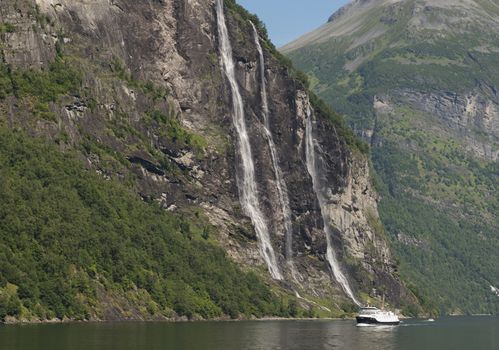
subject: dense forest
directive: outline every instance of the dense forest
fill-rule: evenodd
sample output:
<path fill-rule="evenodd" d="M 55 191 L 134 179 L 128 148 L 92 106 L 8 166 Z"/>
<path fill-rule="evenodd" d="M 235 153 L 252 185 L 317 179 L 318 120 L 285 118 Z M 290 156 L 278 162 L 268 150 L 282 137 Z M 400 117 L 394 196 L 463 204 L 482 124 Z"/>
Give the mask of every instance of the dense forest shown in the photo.
<path fill-rule="evenodd" d="M 457 4 L 449 2 L 421 12 L 416 11 L 421 2 L 412 0 L 390 4 L 384 1 L 357 2 L 314 34 L 287 53 L 295 65 L 309 74 L 312 89 L 336 110 L 345 116 L 349 125 L 371 145 L 371 158 L 380 196 L 380 214 L 400 263 L 401 276 L 433 313 L 499 313 L 499 300 L 490 287 L 499 284 L 499 223 L 497 214 L 499 210 L 499 164 L 497 160 L 497 118 L 498 50 L 481 50 L 480 47 L 498 47 L 497 34 L 483 17 L 484 12 L 497 21 L 499 13 L 489 2 L 473 1 Z M 468 16 L 456 15 L 457 8 Z M 352 29 L 342 32 L 343 25 Z"/>
<path fill-rule="evenodd" d="M 142 317 L 170 317 L 179 316 L 211 318 L 227 315 L 231 317 L 275 315 L 286 316 L 298 314 L 296 302 L 278 298 L 253 272 L 242 272 L 210 238 L 210 227 L 200 214 L 191 218 L 171 214 L 161 209 L 154 203 L 145 203 L 122 184 L 85 169 L 81 161 L 71 152 L 63 153 L 53 144 L 1 127 L 0 136 L 0 242 L 0 319 L 11 316 L 27 319 L 85 319 L 100 318 L 108 306 L 103 305 L 104 295 L 112 295 L 117 302 L 126 304 L 128 300 L 143 307 L 136 312 Z"/>
<path fill-rule="evenodd" d="M 370 235 L 374 220 L 378 229 L 376 198 L 366 172 L 369 147 L 347 126 L 342 117 L 308 89 L 312 83 L 270 41 L 263 23 L 231 0 L 224 2 L 237 70 L 252 75 L 240 81 L 255 167 L 258 196 L 269 222 L 270 239 L 284 271 L 288 269 L 291 255 L 297 266 L 284 281 L 271 280 L 250 218 L 240 204 L 239 154 L 231 120 L 232 106 L 220 62 L 213 3 L 190 1 L 168 2 L 143 2 L 123 1 L 124 11 L 113 3 L 69 2 L 52 7 L 46 2 L 5 0 L 0 27 L 0 289 L 0 322 L 34 322 L 52 320 L 120 320 L 250 318 L 268 316 L 291 317 L 340 317 L 354 313 L 355 308 L 333 276 L 325 256 L 327 243 L 303 151 L 304 113 L 297 113 L 298 103 L 314 108 L 318 132 L 316 136 L 330 163 L 326 177 L 339 192 L 346 183 L 366 182 L 368 189 L 337 204 L 342 214 L 351 215 L 356 237 L 351 238 L 350 227 L 335 230 L 337 249 L 357 295 L 367 302 L 381 302 L 379 295 L 369 295 L 374 285 L 389 289 L 385 299 L 390 306 L 412 315 L 421 310 L 417 300 L 400 279 L 384 235 Z M 275 182 L 267 144 L 260 121 L 263 105 L 258 84 L 260 71 L 253 68 L 258 54 L 250 22 L 255 25 L 263 51 L 271 127 L 287 186 L 293 225 L 291 254 L 285 251 L 279 215 L 284 199 L 272 193 Z M 372 207 L 359 212 L 354 202 L 372 202 Z M 351 175 L 357 165 L 362 168 L 354 180 Z M 19 50 L 33 41 L 37 43 L 27 51 Z"/>

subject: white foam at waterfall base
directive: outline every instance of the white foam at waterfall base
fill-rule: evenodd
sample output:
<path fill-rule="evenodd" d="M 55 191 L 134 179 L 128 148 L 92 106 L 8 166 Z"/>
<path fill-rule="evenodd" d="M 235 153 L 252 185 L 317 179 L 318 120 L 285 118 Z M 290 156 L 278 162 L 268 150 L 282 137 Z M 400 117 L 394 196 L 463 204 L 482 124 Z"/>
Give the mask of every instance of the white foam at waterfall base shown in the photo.
<path fill-rule="evenodd" d="M 264 122 L 264 128 L 266 137 L 270 151 L 274 173 L 283 219 L 286 236 L 286 258 L 291 268 L 293 274 L 295 274 L 294 265 L 292 262 L 292 238 L 293 232 L 291 216 L 291 211 L 289 205 L 289 200 L 286 183 L 285 183 L 279 163 L 278 153 L 270 129 L 269 115 L 268 98 L 265 75 L 265 61 L 258 33 L 256 28 L 252 22 L 251 23 L 253 30 L 255 43 L 259 54 L 261 83 L 262 114 Z"/>
<path fill-rule="evenodd" d="M 223 0 L 216 0 L 216 9 L 219 39 L 219 47 L 222 67 L 230 84 L 233 106 L 233 113 L 232 120 L 237 133 L 237 143 L 242 163 L 242 172 L 238 182 L 241 203 L 243 211 L 249 216 L 256 232 L 261 253 L 268 267 L 270 273 L 273 278 L 279 280 L 283 280 L 282 275 L 279 269 L 273 248 L 271 244 L 268 228 L 260 207 L 253 160 L 249 138 L 247 131 L 245 119 L 243 101 L 235 75 L 235 68 L 232 53 L 232 49 L 226 24 L 223 4 Z"/>
<path fill-rule="evenodd" d="M 361 305 L 354 295 L 347 279 L 341 270 L 341 269 L 335 255 L 331 240 L 331 230 L 330 226 L 331 218 L 330 218 L 326 207 L 325 186 L 321 183 L 317 168 L 316 147 L 320 147 L 314 138 L 313 133 L 313 113 L 308 109 L 307 114 L 305 135 L 306 147 L 306 156 L 307 170 L 312 178 L 314 191 L 317 197 L 321 211 L 327 244 L 327 248 L 326 257 L 335 278 L 349 298 L 357 305 Z"/>

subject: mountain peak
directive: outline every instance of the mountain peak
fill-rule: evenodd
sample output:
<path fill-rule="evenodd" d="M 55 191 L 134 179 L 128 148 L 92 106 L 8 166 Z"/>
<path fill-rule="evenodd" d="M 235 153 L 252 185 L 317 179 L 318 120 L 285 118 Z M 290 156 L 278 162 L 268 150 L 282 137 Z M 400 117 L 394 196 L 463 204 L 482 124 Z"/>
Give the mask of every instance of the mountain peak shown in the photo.
<path fill-rule="evenodd" d="M 489 194 L 497 192 L 497 161 L 499 157 L 499 38 L 499 0 L 356 0 L 336 12 L 323 26 L 287 45 L 283 50 L 297 66 L 310 76 L 311 85 L 316 93 L 344 115 L 356 132 L 370 142 L 373 167 L 379 176 L 381 193 L 380 206 L 381 215 L 401 260 L 401 276 L 409 276 L 421 295 L 425 295 L 440 308 L 472 313 L 499 311 L 499 303 L 488 281 L 498 273 L 499 261 L 489 262 L 499 257 L 486 253 L 492 239 L 482 237 L 497 237 L 499 222 L 497 215 L 497 197 Z M 440 272 L 438 266 L 446 266 Z M 481 286 L 479 291 L 473 286 Z"/>
<path fill-rule="evenodd" d="M 329 17 L 328 22 L 330 23 L 334 21 L 350 11 L 355 11 L 362 7 L 373 6 L 377 6 L 384 5 L 384 3 L 400 2 L 402 0 L 355 0 L 345 5 L 339 9 Z"/>
<path fill-rule="evenodd" d="M 428 38 L 437 37 L 446 37 L 481 31 L 490 35 L 495 35 L 493 28 L 499 27 L 499 4 L 490 0 L 356 0 L 341 8 L 332 15 L 324 25 L 286 45 L 281 49 L 285 53 L 290 52 L 305 46 L 323 43 L 332 38 L 345 37 L 356 38 L 357 43 L 364 44 L 390 31 L 396 34 L 404 33 L 407 38 L 424 36 Z M 358 47 L 355 43 L 351 48 Z"/>
<path fill-rule="evenodd" d="M 354 12 L 377 7 L 384 7 L 396 4 L 406 4 L 410 3 L 417 7 L 424 7 L 448 9 L 456 8 L 467 9 L 486 9 L 494 11 L 493 9 L 499 10 L 499 4 L 491 0 L 409 0 L 405 1 L 401 0 L 354 0 L 339 9 L 329 17 L 328 22 L 333 22 L 337 19 L 350 12 Z"/>

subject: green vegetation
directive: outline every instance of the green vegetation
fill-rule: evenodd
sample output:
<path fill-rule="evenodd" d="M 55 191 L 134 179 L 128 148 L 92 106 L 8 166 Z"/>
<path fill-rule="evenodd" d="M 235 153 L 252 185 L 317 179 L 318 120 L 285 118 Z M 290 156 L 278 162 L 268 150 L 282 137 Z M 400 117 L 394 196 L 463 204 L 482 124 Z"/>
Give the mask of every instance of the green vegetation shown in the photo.
<path fill-rule="evenodd" d="M 84 169 L 74 155 L 61 153 L 56 146 L 1 127 L 0 132 L 0 219 L 0 319 L 10 316 L 45 319 L 53 317 L 79 319 L 102 316 L 104 311 L 103 295 L 113 298 L 113 302 L 137 305 L 143 314 L 171 316 L 175 313 L 189 317 L 246 316 L 282 315 L 287 316 L 295 313 L 295 306 L 291 303 L 287 309 L 280 307 L 284 301 L 272 294 L 266 285 L 252 272 L 243 272 L 227 259 L 225 253 L 206 238 L 207 225 L 199 215 L 195 220 L 168 214 L 155 205 L 142 202 L 123 185 L 113 180 L 108 180 Z"/>
<path fill-rule="evenodd" d="M 493 87 L 499 85 L 498 53 L 487 48 L 499 45 L 493 29 L 488 30 L 479 23 L 469 22 L 465 29 L 455 30 L 460 22 L 442 21 L 447 16 L 455 20 L 463 17 L 451 9 L 439 9 L 423 15 L 412 13 L 413 0 L 386 8 L 371 7 L 352 32 L 315 42 L 291 52 L 289 56 L 297 66 L 309 74 L 315 92 L 348 119 L 348 123 L 355 131 L 374 133 L 371 158 L 376 172 L 376 184 L 381 195 L 380 216 L 400 262 L 401 276 L 427 309 L 433 313 L 499 313 L 499 299 L 490 290 L 490 285 L 499 285 L 498 234 L 499 230 L 498 163 L 473 154 L 462 134 L 449 126 L 455 116 L 441 116 L 425 110 L 433 102 L 409 100 L 416 93 L 446 97 L 439 107 L 446 103 L 452 104 L 452 97 L 476 94 L 485 100 L 494 100 Z M 497 149 L 497 143 L 488 128 L 468 125 L 468 137 Z M 436 30 L 414 26 L 413 16 L 423 16 L 430 24 L 443 23 L 450 28 Z M 375 96 L 386 104 L 377 110 L 374 106 Z M 498 8 L 489 10 L 497 17 Z M 380 35 L 381 22 L 386 30 Z"/>
<path fill-rule="evenodd" d="M 14 33 L 16 28 L 15 27 L 13 24 L 9 23 L 0 23 L 0 35 L 4 33 Z"/>
<path fill-rule="evenodd" d="M 37 23 L 41 29 L 45 29 L 48 26 L 53 27 L 55 23 L 54 22 L 53 20 L 49 15 L 42 12 L 38 4 L 35 4 L 31 9 L 29 12 L 30 16 L 34 17 L 35 18 Z M 34 30 L 37 30 L 37 27 L 34 27 Z"/>
<path fill-rule="evenodd" d="M 59 55 L 51 65 L 45 70 L 12 70 L 10 66 L 0 62 L 0 101 L 9 96 L 13 96 L 23 101 L 30 107 L 32 113 L 36 118 L 54 122 L 58 120 L 57 115 L 50 109 L 50 104 L 57 102 L 59 97 L 71 94 L 77 94 L 80 89 L 83 77 L 81 72 L 73 59 Z"/>
<path fill-rule="evenodd" d="M 13 318 L 27 320 L 66 318 L 79 320 L 105 318 L 115 311 L 131 318 L 187 317 L 192 318 L 273 316 L 292 317 L 339 316 L 344 314 L 333 301 L 327 301 L 332 313 L 312 307 L 302 308 L 304 303 L 276 284 L 268 284 L 262 277 L 268 274 L 264 268 L 243 270 L 230 260 L 217 244 L 218 232 L 209 223 L 202 209 L 180 204 L 173 215 L 156 204 L 158 189 L 168 191 L 168 184 L 185 186 L 184 195 L 199 184 L 182 165 L 172 160 L 175 154 L 183 154 L 186 149 L 193 151 L 198 158 L 205 157 L 208 141 L 184 127 L 175 112 L 169 90 L 133 73 L 124 61 L 91 45 L 83 48 L 77 40 L 66 41 L 58 22 L 34 8 L 29 15 L 37 20 L 31 30 L 58 33 L 54 62 L 38 69 L 24 70 L 0 61 L 0 235 L 0 321 Z M 267 39 L 262 43 L 284 65 L 298 86 L 308 88 L 307 77 L 282 56 Z M 329 110 L 317 97 L 312 96 L 317 113 L 337 124 L 339 133 L 349 132 L 338 115 Z M 262 22 L 233 3 L 232 9 L 239 11 L 247 26 L 249 17 L 267 38 Z M 211 126 L 224 144 L 228 140 L 221 126 Z M 163 178 L 153 184 L 144 168 Z M 0 34 L 12 32 L 17 28 L 2 24 Z M 346 141 L 354 146 L 357 142 L 350 133 Z M 95 49 L 91 60 L 81 55 Z M 236 232 L 247 245 L 255 244 Z M 210 58 L 216 64 L 217 55 Z M 343 307 L 350 312 L 350 304 Z"/>
<path fill-rule="evenodd" d="M 29 100 L 32 107 L 33 115 L 39 118 L 51 121 L 57 121 L 56 115 L 50 109 L 49 104 L 57 101 L 60 96 L 78 92 L 82 83 L 82 75 L 71 58 L 58 56 L 47 70 L 29 70 L 23 71 L 13 70 L 7 65 L 0 63 L 0 100 L 5 99 L 7 96 L 12 95 L 21 99 Z"/>
<path fill-rule="evenodd" d="M 3 99 L 12 92 L 12 87 L 11 72 L 8 66 L 5 65 L 0 62 L 0 99 Z"/>
<path fill-rule="evenodd" d="M 334 125 L 339 136 L 343 138 L 348 146 L 361 152 L 367 154 L 368 152 L 368 145 L 354 135 L 351 129 L 347 127 L 342 116 L 334 111 L 316 95 L 310 89 L 310 85 L 309 77 L 302 71 L 293 66 L 292 61 L 281 53 L 277 49 L 268 37 L 268 33 L 264 23 L 259 19 L 257 15 L 250 13 L 241 6 L 237 4 L 235 0 L 225 0 L 226 5 L 233 15 L 240 23 L 240 28 L 247 28 L 248 33 L 252 33 L 249 27 L 249 22 L 253 23 L 263 40 L 262 45 L 266 50 L 270 51 L 273 57 L 283 66 L 287 68 L 289 77 L 293 79 L 298 86 L 309 94 L 311 102 L 316 112 Z M 252 41 L 252 39 L 245 37 L 244 40 Z"/>
<path fill-rule="evenodd" d="M 23 71 L 13 71 L 8 76 L 11 86 L 11 91 L 6 90 L 5 93 L 11 92 L 17 97 L 35 96 L 41 103 L 55 102 L 58 96 L 64 95 L 77 92 L 81 85 L 82 79 L 81 72 L 75 68 L 74 63 L 70 58 L 64 58 L 59 56 L 49 67 L 48 71 L 37 71 L 33 70 Z"/>
<path fill-rule="evenodd" d="M 150 81 L 144 82 L 133 77 L 127 70 L 123 62 L 116 58 L 111 62 L 111 69 L 114 74 L 120 79 L 126 82 L 129 85 L 127 86 L 139 89 L 145 94 L 152 98 L 153 101 L 164 100 L 168 96 L 170 92 L 165 88 L 156 86 Z"/>
<path fill-rule="evenodd" d="M 181 126 L 181 124 L 175 116 L 168 116 L 156 110 L 146 113 L 146 122 L 153 120 L 160 125 L 165 126 L 160 130 L 164 130 L 164 136 L 182 148 L 189 148 L 195 151 L 198 156 L 201 156 L 203 151 L 207 146 L 206 140 L 201 136 L 190 132 Z"/>
<path fill-rule="evenodd" d="M 269 40 L 268 32 L 265 25 L 256 14 L 251 13 L 241 6 L 237 4 L 235 0 L 225 0 L 225 4 L 231 12 L 235 19 L 239 21 L 240 28 L 247 28 L 249 34 L 245 34 L 244 39 L 246 41 L 252 41 L 252 35 L 253 33 L 249 26 L 249 22 L 252 22 L 255 26 L 260 36 L 263 40 L 261 44 L 266 49 L 271 52 L 273 57 L 279 61 L 281 65 L 282 65 L 288 69 L 288 73 L 292 79 L 293 79 L 304 89 L 308 89 L 309 84 L 307 75 L 301 71 L 293 67 L 292 61 L 280 53 L 270 39 Z M 250 35 L 249 38 L 245 35 Z"/>
<path fill-rule="evenodd" d="M 365 154 L 369 153 L 369 147 L 367 143 L 363 141 L 359 138 L 355 136 L 350 128 L 346 124 L 342 116 L 337 113 L 330 108 L 327 104 L 314 93 L 310 91 L 309 93 L 311 105 L 314 107 L 316 113 L 325 117 L 334 124 L 336 130 L 339 136 L 345 141 L 347 145 L 353 146 L 361 152 Z"/>
<path fill-rule="evenodd" d="M 460 174 L 442 166 L 440 162 L 431 158 L 423 159 L 400 150 L 395 143 L 387 142 L 384 146 L 375 148 L 373 158 L 379 175 L 383 180 L 379 189 L 383 199 L 380 204 L 380 214 L 387 231 L 391 233 L 392 242 L 401 260 L 401 273 L 424 302 L 426 307 L 434 313 L 440 312 L 445 313 L 451 312 L 498 313 L 499 307 L 496 298 L 490 291 L 490 285 L 499 281 L 497 269 L 499 258 L 496 252 L 499 246 L 496 227 L 490 221 L 488 211 L 492 213 L 497 212 L 499 203 L 496 196 L 486 198 L 486 193 L 493 193 L 498 184 L 491 182 L 493 172 L 499 171 L 497 166 L 479 164 L 471 159 L 467 160 L 473 165 L 473 174 Z M 472 196 L 480 196 L 476 205 Z M 404 241 L 403 236 L 410 237 L 412 241 Z M 431 184 L 436 182 L 443 192 Z M 474 179 L 476 185 L 470 185 L 469 180 Z M 443 202 L 449 203 L 449 207 L 444 206 Z M 421 194 L 429 199 L 420 198 Z"/>

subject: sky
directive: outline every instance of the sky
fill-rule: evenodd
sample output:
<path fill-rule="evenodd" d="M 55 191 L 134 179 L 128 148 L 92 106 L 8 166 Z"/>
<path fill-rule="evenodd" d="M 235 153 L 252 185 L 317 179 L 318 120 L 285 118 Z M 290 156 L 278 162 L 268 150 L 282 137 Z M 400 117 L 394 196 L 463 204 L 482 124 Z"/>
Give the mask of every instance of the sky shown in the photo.
<path fill-rule="evenodd" d="M 264 22 L 268 30 L 270 36 L 274 44 L 279 47 L 318 27 L 326 22 L 329 17 L 339 8 L 349 2 L 348 0 L 237 0 L 237 2 L 251 12 L 257 14 L 260 19 Z"/>

